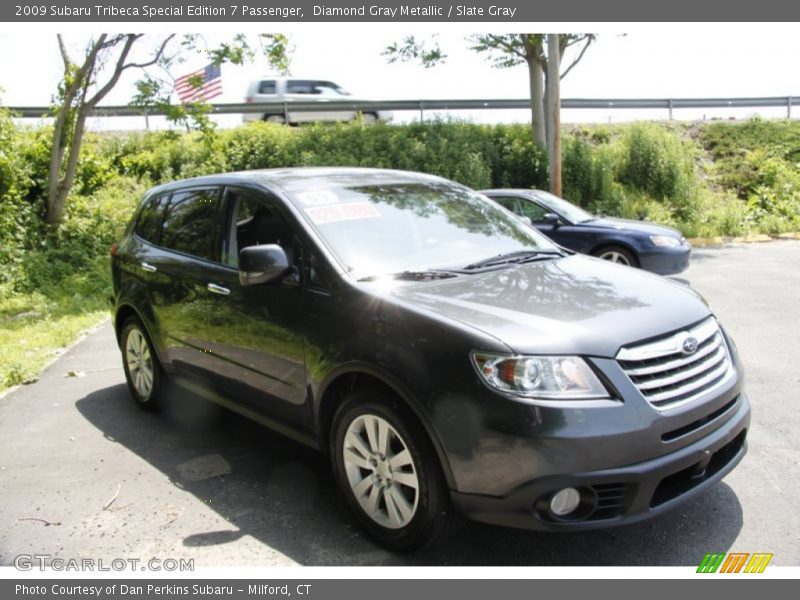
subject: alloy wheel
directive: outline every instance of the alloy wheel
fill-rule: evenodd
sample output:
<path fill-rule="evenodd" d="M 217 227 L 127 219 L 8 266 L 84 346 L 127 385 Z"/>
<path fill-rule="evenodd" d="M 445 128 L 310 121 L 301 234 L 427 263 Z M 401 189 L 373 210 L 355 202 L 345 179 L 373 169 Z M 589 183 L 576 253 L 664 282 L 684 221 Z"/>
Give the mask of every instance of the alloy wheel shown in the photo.
<path fill-rule="evenodd" d="M 346 474 L 352 493 L 365 513 L 378 524 L 389 529 L 399 529 L 409 524 L 416 513 L 419 500 L 419 480 L 413 458 L 405 441 L 389 422 L 375 414 L 363 414 L 354 419 L 347 429 L 343 443 L 343 457 Z"/>
<path fill-rule="evenodd" d="M 153 390 L 154 374 L 154 367 L 149 347 L 143 333 L 139 329 L 135 328 L 130 331 L 127 337 L 125 354 L 128 370 L 130 374 L 131 381 L 136 391 L 141 397 L 145 399 L 149 398 Z"/>
<path fill-rule="evenodd" d="M 603 253 L 599 255 L 599 258 L 612 262 L 626 266 L 630 266 L 630 262 L 626 256 L 619 252 L 611 250 Z"/>

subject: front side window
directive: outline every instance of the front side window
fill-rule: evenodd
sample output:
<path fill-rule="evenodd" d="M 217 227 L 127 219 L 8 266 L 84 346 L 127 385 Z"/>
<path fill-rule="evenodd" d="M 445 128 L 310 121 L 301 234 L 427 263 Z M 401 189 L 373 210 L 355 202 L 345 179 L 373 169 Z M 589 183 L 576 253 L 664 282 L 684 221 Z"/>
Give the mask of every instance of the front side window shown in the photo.
<path fill-rule="evenodd" d="M 250 191 L 230 188 L 225 193 L 232 212 L 226 237 L 225 249 L 223 253 L 223 263 L 238 269 L 238 255 L 245 247 L 267 244 L 276 244 L 281 246 L 286 254 L 289 264 L 293 264 L 295 256 L 294 245 L 294 236 L 291 228 L 269 198 L 263 198 Z"/>
<path fill-rule="evenodd" d="M 343 181 L 319 190 L 308 189 L 288 190 L 291 198 L 344 266 L 358 279 L 411 271 L 463 266 L 501 254 L 526 250 L 558 251 L 551 242 L 489 199 L 457 184 L 447 182 L 381 183 L 363 185 Z"/>
<path fill-rule="evenodd" d="M 594 219 L 593 215 L 573 204 L 565 200 L 547 192 L 541 191 L 535 191 L 536 198 L 552 212 L 556 213 L 562 216 L 572 223 L 580 223 L 589 221 Z"/>
<path fill-rule="evenodd" d="M 526 217 L 527 217 L 534 223 L 543 222 L 545 214 L 553 212 L 532 201 L 524 200 L 521 203 L 521 214 Z"/>
<path fill-rule="evenodd" d="M 505 208 L 515 213 L 516 214 L 520 214 L 518 203 L 517 199 L 510 197 L 493 197 L 492 199 Z"/>
<path fill-rule="evenodd" d="M 287 93 L 292 94 L 311 94 L 315 93 L 315 89 L 314 82 L 305 80 L 289 80 L 287 83 Z"/>
<path fill-rule="evenodd" d="M 208 260 L 215 260 L 214 243 L 219 227 L 219 190 L 215 188 L 182 191 L 174 193 L 171 199 L 164 219 L 160 245 L 167 248 Z"/>
<path fill-rule="evenodd" d="M 318 81 L 315 85 L 315 93 L 327 96 L 349 96 L 348 92 L 336 84 L 328 81 Z"/>

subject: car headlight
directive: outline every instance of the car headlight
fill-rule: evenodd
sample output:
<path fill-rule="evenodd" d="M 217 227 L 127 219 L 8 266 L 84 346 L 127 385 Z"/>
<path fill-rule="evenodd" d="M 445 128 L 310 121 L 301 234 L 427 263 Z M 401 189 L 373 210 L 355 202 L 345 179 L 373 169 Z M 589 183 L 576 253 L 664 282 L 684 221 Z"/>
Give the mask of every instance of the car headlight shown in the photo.
<path fill-rule="evenodd" d="M 531 398 L 562 400 L 604 399 L 610 397 L 607 390 L 592 370 L 582 358 L 574 356 L 512 356 L 478 352 L 472 352 L 471 358 L 478 372 L 485 382 L 499 390 Z"/>
<path fill-rule="evenodd" d="M 680 247 L 682 243 L 680 239 L 671 236 L 661 235 L 651 235 L 650 238 L 654 245 L 661 247 Z"/>

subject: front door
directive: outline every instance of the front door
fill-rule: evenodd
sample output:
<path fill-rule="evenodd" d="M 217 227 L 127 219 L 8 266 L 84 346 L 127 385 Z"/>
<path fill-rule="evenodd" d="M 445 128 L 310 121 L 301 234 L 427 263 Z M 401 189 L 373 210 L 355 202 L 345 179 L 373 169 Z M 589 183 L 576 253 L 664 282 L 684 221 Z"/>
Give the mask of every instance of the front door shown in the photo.
<path fill-rule="evenodd" d="M 307 425 L 308 418 L 305 365 L 304 360 L 303 297 L 298 268 L 294 269 L 279 281 L 256 286 L 240 285 L 238 273 L 238 253 L 245 247 L 263 244 L 278 244 L 283 247 L 291 265 L 299 258 L 299 242 L 287 216 L 281 209 L 279 201 L 263 192 L 228 187 L 224 199 L 228 226 L 222 241 L 221 260 L 208 274 L 208 289 L 210 301 L 206 327 L 209 368 L 221 391 L 236 398 L 253 410 L 287 419 L 299 426 Z"/>

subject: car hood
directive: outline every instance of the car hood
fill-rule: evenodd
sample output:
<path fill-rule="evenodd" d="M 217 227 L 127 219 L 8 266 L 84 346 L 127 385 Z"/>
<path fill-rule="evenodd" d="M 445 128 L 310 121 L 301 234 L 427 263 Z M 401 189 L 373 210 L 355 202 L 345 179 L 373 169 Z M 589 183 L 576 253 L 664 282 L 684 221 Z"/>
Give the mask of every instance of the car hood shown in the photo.
<path fill-rule="evenodd" d="M 582 223 L 579 225 L 637 232 L 649 235 L 668 235 L 673 237 L 682 238 L 681 232 L 673 228 L 657 224 L 644 221 L 606 217 L 599 217 L 590 221 Z"/>
<path fill-rule="evenodd" d="M 698 294 L 685 285 L 635 269 L 580 255 L 528 263 L 494 271 L 429 282 L 401 284 L 385 292 L 401 303 L 412 305 L 473 327 L 496 338 L 517 353 L 578 354 L 612 358 L 622 346 L 680 329 L 706 318 L 711 313 Z"/>

